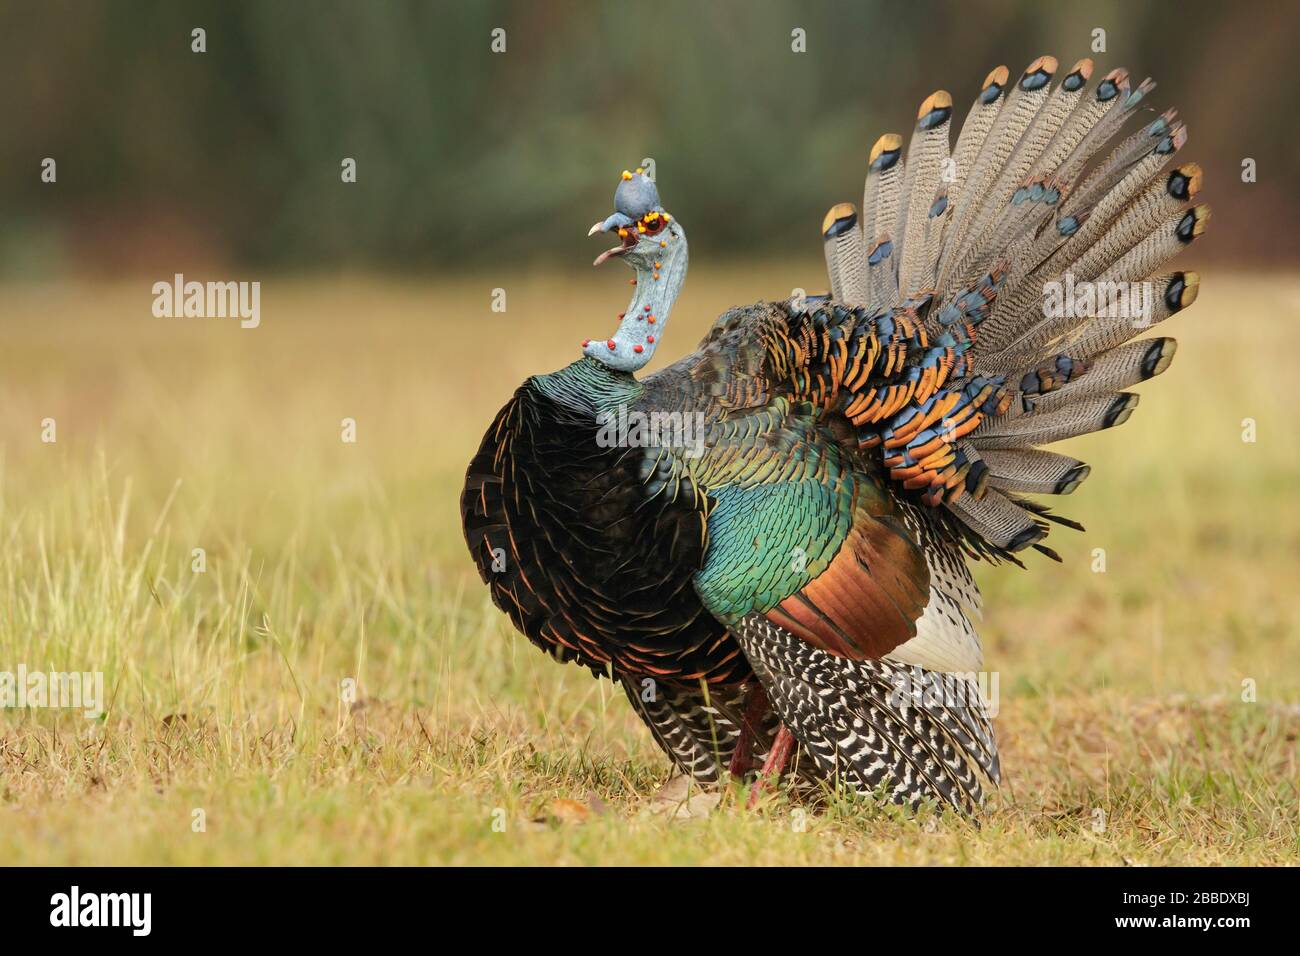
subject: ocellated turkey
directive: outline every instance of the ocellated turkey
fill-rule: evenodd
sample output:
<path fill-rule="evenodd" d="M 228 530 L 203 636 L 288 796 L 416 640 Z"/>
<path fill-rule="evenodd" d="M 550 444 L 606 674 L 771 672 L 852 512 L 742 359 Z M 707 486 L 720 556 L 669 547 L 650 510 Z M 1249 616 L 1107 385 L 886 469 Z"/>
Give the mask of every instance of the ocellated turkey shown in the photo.
<path fill-rule="evenodd" d="M 584 341 L 580 358 L 557 372 L 530 377 L 498 413 L 468 469 L 461 510 L 468 547 L 493 599 L 522 633 L 553 656 L 617 681 L 677 768 L 706 784 L 756 768 L 777 774 L 793 753 L 797 780 L 834 785 L 914 806 L 928 800 L 970 812 L 1000 772 L 993 733 L 974 680 L 984 660 L 974 625 L 981 604 L 968 561 L 1014 561 L 1027 548 L 1057 557 L 1044 543 L 1051 522 L 1078 527 L 1027 495 L 1068 495 L 1088 476 L 1087 464 L 1040 446 L 1121 424 L 1138 403 L 1126 388 L 1166 370 L 1175 351 L 1172 338 L 1134 338 L 1195 300 L 1199 278 L 1167 263 L 1203 230 L 1208 210 L 1188 204 L 1200 186 L 1200 168 L 1174 161 L 1187 136 L 1172 110 L 1125 131 L 1155 85 L 1115 69 L 1090 86 L 1093 63 L 1083 59 L 1055 83 L 1056 60 L 1042 56 L 1012 82 L 1005 66 L 990 72 L 951 147 L 952 99 L 942 90 L 924 100 L 907 151 L 898 135 L 882 136 L 869 153 L 863 206 L 836 205 L 822 223 L 830 294 L 738 307 L 723 314 L 694 352 L 653 374 L 635 378 L 659 345 L 687 267 L 687 238 L 642 170 L 622 174 L 612 215 L 591 229 L 619 239 L 596 263 L 618 257 L 635 269 L 635 291 L 614 335 Z M 1082 287 L 1151 296 L 1139 319 L 1100 308 L 1043 307 L 1051 296 Z M 699 428 L 692 441 L 675 441 L 669 431 L 612 425 L 657 416 L 660 424 Z"/>

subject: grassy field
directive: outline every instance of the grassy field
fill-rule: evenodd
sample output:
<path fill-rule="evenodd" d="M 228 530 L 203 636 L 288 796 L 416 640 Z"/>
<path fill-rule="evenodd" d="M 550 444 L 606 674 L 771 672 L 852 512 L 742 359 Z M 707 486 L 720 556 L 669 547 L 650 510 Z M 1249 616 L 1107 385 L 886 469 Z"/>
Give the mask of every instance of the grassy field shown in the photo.
<path fill-rule="evenodd" d="M 103 670 L 109 704 L 103 720 L 50 710 L 0 710 L 0 861 L 23 864 L 455 863 L 668 864 L 890 863 L 1135 864 L 1293 863 L 1300 859 L 1300 619 L 1300 443 L 1284 355 L 1300 319 L 1300 279 L 1206 274 L 1199 303 L 1168 326 L 1182 347 L 1170 372 L 1143 387 L 1144 404 L 1123 428 L 1072 443 L 1095 471 L 1063 509 L 1089 529 L 1053 535 L 1064 565 L 1031 556 L 1029 570 L 984 568 L 986 665 L 1000 678 L 999 732 L 1006 778 L 979 830 L 954 818 L 911 818 L 843 803 L 809 816 L 778 795 L 752 814 L 731 800 L 683 820 L 653 794 L 668 780 L 668 764 L 612 686 L 543 658 L 491 605 L 466 556 L 456 504 L 465 465 L 494 411 L 525 375 L 555 368 L 576 356 L 578 340 L 608 331 L 627 291 L 624 269 L 569 275 L 496 275 L 425 284 L 369 278 L 264 281 L 261 328 L 242 331 L 235 320 L 153 318 L 149 282 L 6 286 L 0 330 L 0 669 Z M 683 354 L 724 306 L 784 295 L 822 273 L 814 261 L 745 270 L 696 269 L 666 340 L 665 359 Z M 491 312 L 491 288 L 506 284 L 508 313 Z M 357 442 L 341 441 L 341 419 L 356 419 Z M 45 418 L 55 419 L 57 442 L 40 441 Z M 193 548 L 205 549 L 206 571 L 193 572 Z M 1257 442 L 1241 440 L 1246 418 L 1255 420 Z M 1105 549 L 1106 572 L 1093 571 L 1095 548 Z M 564 314 L 538 306 L 567 299 Z"/>

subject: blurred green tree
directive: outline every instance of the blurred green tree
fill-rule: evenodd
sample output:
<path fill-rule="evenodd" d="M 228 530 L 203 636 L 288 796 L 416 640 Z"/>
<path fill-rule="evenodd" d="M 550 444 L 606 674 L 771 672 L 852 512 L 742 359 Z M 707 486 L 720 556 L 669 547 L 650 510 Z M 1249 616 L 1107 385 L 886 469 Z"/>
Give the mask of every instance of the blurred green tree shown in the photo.
<path fill-rule="evenodd" d="M 0 270 L 13 274 L 68 265 L 112 270 L 151 269 L 214 259 L 298 269 L 366 268 L 427 270 L 511 256 L 577 263 L 592 253 L 584 225 L 606 213 L 618 172 L 653 155 L 666 204 L 685 222 L 697 247 L 713 257 L 789 249 L 815 255 L 819 217 L 831 203 L 857 194 L 869 145 L 881 131 L 909 129 L 916 104 L 935 87 L 947 87 L 963 110 L 989 68 L 1002 61 L 1017 70 L 1042 51 L 1067 61 L 1093 54 L 1102 69 L 1122 64 L 1162 81 L 1154 105 L 1177 104 L 1192 133 L 1189 154 L 1207 169 L 1206 198 L 1218 207 L 1209 250 L 1244 260 L 1295 262 L 1297 133 L 1278 106 L 1300 95 L 1300 71 L 1285 68 L 1300 18 L 1296 7 L 1217 3 L 1099 3 L 1084 9 L 1031 2 L 866 3 L 612 2 L 199 2 L 55 0 L 0 9 Z M 58 160 L 57 186 L 39 182 L 43 157 Z M 1258 182 L 1240 182 L 1244 157 L 1258 161 Z M 191 52 L 191 29 L 206 30 L 207 53 Z M 343 158 L 356 159 L 357 183 L 341 182 Z M 1092 30 L 1106 29 L 1107 52 L 1092 54 Z M 506 30 L 506 52 L 491 51 L 491 31 Z M 807 52 L 792 51 L 794 28 L 805 30 Z"/>

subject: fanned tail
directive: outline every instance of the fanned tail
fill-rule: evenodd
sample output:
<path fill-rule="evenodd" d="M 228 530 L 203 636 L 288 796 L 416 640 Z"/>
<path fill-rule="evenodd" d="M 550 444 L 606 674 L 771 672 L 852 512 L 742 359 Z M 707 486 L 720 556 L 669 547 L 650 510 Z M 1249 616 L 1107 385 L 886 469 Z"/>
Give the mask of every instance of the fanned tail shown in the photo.
<path fill-rule="evenodd" d="M 1193 204 L 1203 175 L 1196 163 L 1173 163 L 1188 134 L 1172 109 L 1123 134 L 1156 85 L 1149 78 L 1133 86 L 1126 70 L 1111 70 L 1090 88 L 1094 64 L 1081 59 L 1056 83 L 1057 59 L 1043 55 L 1013 81 L 1005 66 L 990 71 L 949 153 L 952 97 L 940 90 L 923 101 L 910 144 L 889 133 L 871 148 L 861 217 L 847 204 L 835 207 L 824 225 L 833 297 L 873 313 L 908 310 L 918 316 L 931 346 L 909 361 L 934 363 L 937 348 L 953 363 L 950 377 L 924 403 L 900 408 L 882 427 L 884 461 L 893 478 L 929 505 L 945 507 L 980 545 L 1007 554 L 1039 543 L 1055 516 L 1019 494 L 1069 494 L 1088 475 L 1085 463 L 1037 447 L 1120 424 L 1133 413 L 1138 396 L 1124 390 L 1167 369 L 1176 349 L 1172 338 L 1129 341 L 1194 302 L 1200 284 L 1196 273 L 1168 270 L 1169 261 L 1203 232 L 1210 210 Z"/>

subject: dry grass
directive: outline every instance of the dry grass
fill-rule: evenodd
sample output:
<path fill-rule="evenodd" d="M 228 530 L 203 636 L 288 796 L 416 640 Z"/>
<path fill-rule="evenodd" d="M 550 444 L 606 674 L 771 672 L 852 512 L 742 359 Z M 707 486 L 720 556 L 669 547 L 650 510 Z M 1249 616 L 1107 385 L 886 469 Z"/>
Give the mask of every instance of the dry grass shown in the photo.
<path fill-rule="evenodd" d="M 242 331 L 233 321 L 154 319 L 148 282 L 6 288 L 5 372 L 0 379 L 0 669 L 103 670 L 112 705 L 102 722 L 53 711 L 0 711 L 0 858 L 11 863 L 1285 863 L 1299 858 L 1296 734 L 1300 727 L 1296 584 L 1300 576 L 1300 444 L 1278 356 L 1300 317 L 1300 282 L 1209 274 L 1199 303 L 1171 327 L 1183 346 L 1169 374 L 1143 388 L 1147 402 L 1123 429 L 1073 443 L 1095 472 L 1064 510 L 1090 529 L 1056 536 L 1066 564 L 982 570 L 988 667 L 999 672 L 1006 784 L 980 828 L 837 802 L 807 817 L 778 797 L 756 815 L 731 807 L 683 823 L 647 812 L 668 765 L 611 686 L 543 658 L 490 606 L 465 554 L 456 505 L 464 466 L 493 412 L 523 376 L 568 362 L 580 338 L 607 330 L 626 290 L 622 272 L 408 284 L 368 279 L 264 282 L 261 329 Z M 668 355 L 682 354 L 724 306 L 783 293 L 820 272 L 810 263 L 693 275 L 668 340 Z M 490 289 L 507 282 L 508 316 L 490 312 Z M 339 682 L 356 679 L 361 703 L 344 706 Z M 340 442 L 341 418 L 358 420 L 358 444 Z M 40 443 L 40 421 L 56 418 L 58 443 Z M 194 547 L 206 549 L 207 573 L 190 571 Z M 1258 442 L 1240 440 L 1245 417 L 1257 420 Z M 1093 548 L 1105 548 L 1107 572 L 1092 572 Z M 1258 702 L 1241 701 L 1245 679 L 1257 683 Z M 206 812 L 206 832 L 192 831 L 194 809 Z M 563 314 L 536 307 L 567 297 Z"/>

